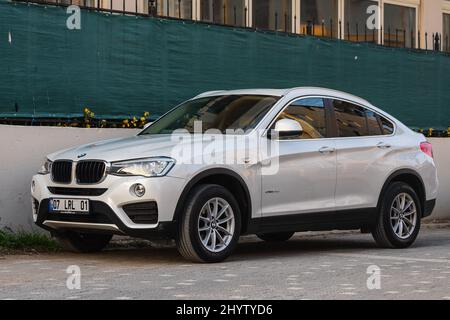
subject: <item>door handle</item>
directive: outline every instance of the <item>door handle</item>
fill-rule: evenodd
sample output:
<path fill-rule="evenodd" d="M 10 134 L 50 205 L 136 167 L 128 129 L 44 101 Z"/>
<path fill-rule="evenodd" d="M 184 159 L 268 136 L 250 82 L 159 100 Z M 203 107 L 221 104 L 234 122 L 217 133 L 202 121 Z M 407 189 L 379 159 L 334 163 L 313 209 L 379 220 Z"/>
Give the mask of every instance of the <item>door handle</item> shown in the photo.
<path fill-rule="evenodd" d="M 383 142 L 381 142 L 377 144 L 377 148 L 382 149 L 388 149 L 392 147 L 391 145 Z"/>
<path fill-rule="evenodd" d="M 324 154 L 334 153 L 335 152 L 335 148 L 327 147 L 323 147 L 319 149 L 319 153 Z"/>

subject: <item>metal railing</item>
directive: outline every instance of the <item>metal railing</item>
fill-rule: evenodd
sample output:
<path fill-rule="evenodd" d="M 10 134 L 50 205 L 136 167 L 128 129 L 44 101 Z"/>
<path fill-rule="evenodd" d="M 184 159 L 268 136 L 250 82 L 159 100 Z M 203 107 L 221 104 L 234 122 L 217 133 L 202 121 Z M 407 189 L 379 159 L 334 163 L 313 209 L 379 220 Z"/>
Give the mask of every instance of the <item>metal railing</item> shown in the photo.
<path fill-rule="evenodd" d="M 443 35 L 439 32 L 425 32 L 423 35 L 421 30 L 408 30 L 391 27 L 369 30 L 366 23 L 347 21 L 344 26 L 342 21 L 336 21 L 332 19 L 317 21 L 313 19 L 301 23 L 298 29 L 297 16 L 292 16 L 292 12 L 279 12 L 275 11 L 270 19 L 272 28 L 260 28 L 256 25 L 248 26 L 250 12 L 246 6 L 243 7 L 242 15 L 238 15 L 238 9 L 235 5 L 231 10 L 225 4 L 218 9 L 216 2 L 212 1 L 212 14 L 208 20 L 202 12 L 198 20 L 194 20 L 192 13 L 193 0 L 35 0 L 31 1 L 21 0 L 11 0 L 17 2 L 62 6 L 77 5 L 83 9 L 92 10 L 117 14 L 187 20 L 202 23 L 239 27 L 267 31 L 275 31 L 284 33 L 337 39 L 354 42 L 366 42 L 388 47 L 398 47 L 422 50 L 428 50 L 450 52 L 450 42 L 449 35 Z M 190 14 L 186 17 L 183 13 L 184 6 L 190 7 Z M 170 12 L 171 7 L 176 8 L 175 12 Z M 242 21 L 238 21 L 238 16 L 242 17 Z M 284 16 L 284 24 L 282 21 Z"/>

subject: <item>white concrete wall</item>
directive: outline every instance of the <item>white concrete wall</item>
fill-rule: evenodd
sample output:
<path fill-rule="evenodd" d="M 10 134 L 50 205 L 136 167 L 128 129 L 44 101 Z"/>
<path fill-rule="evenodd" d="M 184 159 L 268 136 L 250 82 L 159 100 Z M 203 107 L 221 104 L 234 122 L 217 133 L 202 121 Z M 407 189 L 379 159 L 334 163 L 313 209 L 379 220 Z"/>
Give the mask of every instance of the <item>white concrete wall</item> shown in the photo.
<path fill-rule="evenodd" d="M 34 226 L 30 214 L 31 210 L 30 187 L 31 178 L 41 166 L 47 154 L 70 147 L 105 139 L 133 135 L 139 130 L 121 129 L 84 129 L 74 128 L 40 127 L 10 126 L 0 125 L 0 229 L 7 228 L 14 230 L 38 230 Z"/>
<path fill-rule="evenodd" d="M 58 150 L 82 144 L 110 138 L 134 135 L 139 130 L 117 129 L 86 129 L 41 127 L 0 126 L 0 229 L 7 227 L 13 230 L 38 230 L 33 225 L 31 217 L 30 182 L 31 178 L 40 167 L 46 155 Z M 436 209 L 432 218 L 437 219 L 450 219 L 450 138 L 448 139 L 430 139 L 434 146 L 435 156 L 439 171 L 441 188 Z"/>

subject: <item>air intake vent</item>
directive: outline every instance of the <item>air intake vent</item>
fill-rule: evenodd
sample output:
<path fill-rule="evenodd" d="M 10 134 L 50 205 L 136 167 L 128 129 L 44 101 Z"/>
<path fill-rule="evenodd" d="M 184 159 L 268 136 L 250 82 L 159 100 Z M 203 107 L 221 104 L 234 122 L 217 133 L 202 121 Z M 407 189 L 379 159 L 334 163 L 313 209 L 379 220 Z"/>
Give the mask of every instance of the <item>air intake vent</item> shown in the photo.
<path fill-rule="evenodd" d="M 127 215 L 134 223 L 139 224 L 156 224 L 158 221 L 158 208 L 156 202 L 146 202 L 144 203 L 131 204 L 123 206 L 123 209 Z"/>
<path fill-rule="evenodd" d="M 72 162 L 70 161 L 55 161 L 52 165 L 52 180 L 56 183 L 67 184 L 71 183 L 72 179 Z"/>
<path fill-rule="evenodd" d="M 82 161 L 77 164 L 76 171 L 76 176 L 78 184 L 96 184 L 102 181 L 105 175 L 106 166 L 104 162 L 100 161 Z"/>

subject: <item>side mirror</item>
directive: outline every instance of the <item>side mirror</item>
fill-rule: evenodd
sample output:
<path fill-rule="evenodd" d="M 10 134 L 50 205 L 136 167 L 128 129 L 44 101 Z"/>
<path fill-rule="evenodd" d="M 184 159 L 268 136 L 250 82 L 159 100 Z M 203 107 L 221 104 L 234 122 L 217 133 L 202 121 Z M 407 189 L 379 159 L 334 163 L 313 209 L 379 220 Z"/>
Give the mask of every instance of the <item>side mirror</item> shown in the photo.
<path fill-rule="evenodd" d="M 276 132 L 280 138 L 285 137 L 295 137 L 300 136 L 303 132 L 304 131 L 300 123 L 294 120 L 288 119 L 283 119 L 276 122 L 274 132 Z"/>

